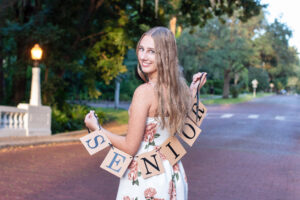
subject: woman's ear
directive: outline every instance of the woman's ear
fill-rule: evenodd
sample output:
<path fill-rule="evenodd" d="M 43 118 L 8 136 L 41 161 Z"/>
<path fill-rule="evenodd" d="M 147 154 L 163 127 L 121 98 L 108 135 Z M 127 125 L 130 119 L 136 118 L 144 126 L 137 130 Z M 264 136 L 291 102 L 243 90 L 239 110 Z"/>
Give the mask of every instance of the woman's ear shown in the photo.
<path fill-rule="evenodd" d="M 138 63 L 137 67 L 137 71 L 139 76 L 144 82 L 148 82 L 149 81 L 147 75 L 143 72 L 139 63 Z"/>

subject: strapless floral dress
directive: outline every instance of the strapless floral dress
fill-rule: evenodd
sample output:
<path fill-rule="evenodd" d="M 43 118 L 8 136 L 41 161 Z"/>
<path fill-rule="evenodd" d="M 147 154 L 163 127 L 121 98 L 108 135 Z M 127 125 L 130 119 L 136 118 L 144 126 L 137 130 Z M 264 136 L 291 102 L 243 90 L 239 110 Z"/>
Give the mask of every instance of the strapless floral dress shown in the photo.
<path fill-rule="evenodd" d="M 188 188 L 187 179 L 181 161 L 177 162 L 174 166 L 171 166 L 168 160 L 166 160 L 165 156 L 159 152 L 159 154 L 163 162 L 164 169 L 164 173 L 145 179 L 142 177 L 141 173 L 138 168 L 137 161 L 134 159 L 129 166 L 123 177 L 120 180 L 118 191 L 116 199 L 119 200 L 187 200 L 188 196 Z M 137 155 L 147 152 L 151 151 L 154 149 L 158 150 L 160 145 L 164 143 L 171 135 L 166 128 L 162 130 L 159 118 L 148 117 L 147 119 L 145 131 L 143 140 L 139 149 Z"/>

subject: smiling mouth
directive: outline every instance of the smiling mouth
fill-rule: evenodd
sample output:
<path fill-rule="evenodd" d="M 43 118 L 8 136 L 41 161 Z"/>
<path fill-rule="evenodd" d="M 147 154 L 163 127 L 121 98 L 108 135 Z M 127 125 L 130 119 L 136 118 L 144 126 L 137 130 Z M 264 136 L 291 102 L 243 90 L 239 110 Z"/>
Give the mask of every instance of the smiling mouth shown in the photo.
<path fill-rule="evenodd" d="M 151 64 L 152 63 L 148 63 L 142 62 L 142 66 L 145 67 L 149 67 Z"/>

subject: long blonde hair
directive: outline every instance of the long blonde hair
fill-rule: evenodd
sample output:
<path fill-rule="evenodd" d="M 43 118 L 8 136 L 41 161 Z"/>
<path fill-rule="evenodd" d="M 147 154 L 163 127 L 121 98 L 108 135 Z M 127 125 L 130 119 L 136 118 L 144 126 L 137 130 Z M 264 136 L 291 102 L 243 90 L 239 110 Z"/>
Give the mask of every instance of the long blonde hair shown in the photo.
<path fill-rule="evenodd" d="M 162 128 L 167 127 L 171 134 L 179 133 L 182 129 L 186 118 L 188 113 L 191 108 L 191 94 L 181 71 L 178 64 L 177 50 L 176 41 L 174 36 L 172 32 L 168 29 L 164 27 L 154 27 L 142 35 L 140 40 L 137 45 L 137 56 L 138 54 L 138 49 L 141 41 L 144 36 L 147 35 L 151 36 L 154 41 L 156 55 L 155 56 L 156 64 L 158 72 L 157 84 L 156 85 L 156 90 L 158 98 L 158 108 L 157 112 L 162 121 Z M 148 77 L 142 70 L 139 63 L 138 68 L 138 72 L 141 77 L 144 81 L 148 82 Z M 166 121 L 165 117 L 169 117 L 169 121 Z"/>

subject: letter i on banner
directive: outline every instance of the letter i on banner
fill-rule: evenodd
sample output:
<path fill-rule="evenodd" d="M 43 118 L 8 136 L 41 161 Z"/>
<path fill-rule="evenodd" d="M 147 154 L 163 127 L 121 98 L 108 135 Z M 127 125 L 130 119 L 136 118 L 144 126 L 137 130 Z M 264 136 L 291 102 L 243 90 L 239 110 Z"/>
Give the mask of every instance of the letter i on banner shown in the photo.
<path fill-rule="evenodd" d="M 102 163 L 100 167 L 105 170 L 111 173 L 120 178 L 122 177 L 132 160 L 132 156 L 129 155 L 114 147 L 112 147 Z"/>
<path fill-rule="evenodd" d="M 170 163 L 172 166 L 178 162 L 186 153 L 186 151 L 182 145 L 179 141 L 174 135 L 173 137 L 169 137 L 161 146 L 161 148 L 160 152 L 164 155 L 165 155 L 167 159 Z"/>
<path fill-rule="evenodd" d="M 100 130 L 98 130 L 80 138 L 80 140 L 86 149 L 89 153 L 91 155 L 92 155 L 102 150 L 108 146 L 109 146 L 109 142 L 110 142 L 106 135 Z"/>
<path fill-rule="evenodd" d="M 197 125 L 199 128 L 201 124 L 207 112 L 207 111 L 206 107 L 202 104 L 200 100 L 196 99 L 198 98 L 196 97 L 195 96 L 192 108 L 188 115 L 192 120 L 193 122 L 197 124 Z M 198 102 L 198 108 L 197 105 L 197 100 Z"/>
<path fill-rule="evenodd" d="M 138 165 L 144 179 L 149 178 L 149 177 L 163 173 L 164 173 L 164 169 L 160 156 L 156 150 L 152 150 L 152 151 L 145 153 L 142 154 L 138 156 Z"/>

